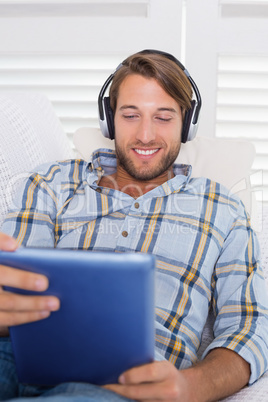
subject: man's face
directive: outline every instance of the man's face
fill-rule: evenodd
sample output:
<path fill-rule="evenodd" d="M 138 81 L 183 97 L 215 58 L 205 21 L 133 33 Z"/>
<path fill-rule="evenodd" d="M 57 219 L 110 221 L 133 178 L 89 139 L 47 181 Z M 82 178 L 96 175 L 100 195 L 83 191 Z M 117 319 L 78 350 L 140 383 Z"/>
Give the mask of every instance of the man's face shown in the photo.
<path fill-rule="evenodd" d="M 136 74 L 127 77 L 122 83 L 119 89 L 119 93 L 114 121 L 115 125 L 115 146 L 118 162 L 118 166 L 124 170 L 129 175 L 137 180 L 151 180 L 167 173 L 175 160 L 179 152 L 181 141 L 182 119 L 181 109 L 174 99 L 163 90 L 156 80 L 152 79 L 148 79 Z"/>

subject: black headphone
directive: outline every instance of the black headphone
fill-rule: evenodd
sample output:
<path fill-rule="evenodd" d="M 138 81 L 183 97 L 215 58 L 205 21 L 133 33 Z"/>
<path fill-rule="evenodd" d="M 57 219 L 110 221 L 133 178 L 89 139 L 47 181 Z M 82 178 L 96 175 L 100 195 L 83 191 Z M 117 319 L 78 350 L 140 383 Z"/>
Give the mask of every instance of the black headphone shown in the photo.
<path fill-rule="evenodd" d="M 191 108 L 186 111 L 183 123 L 182 134 L 181 141 L 184 143 L 191 140 L 195 138 L 198 126 L 200 112 L 202 103 L 200 94 L 198 89 L 194 81 L 191 77 L 189 73 L 186 69 L 175 57 L 168 53 L 156 50 L 147 49 L 137 53 L 140 54 L 160 54 L 173 61 L 181 68 L 190 82 L 192 87 L 193 92 L 193 96 L 191 102 Z M 108 78 L 105 82 L 100 91 L 98 99 L 99 118 L 99 122 L 102 133 L 106 138 L 114 139 L 115 134 L 114 123 L 114 115 L 112 109 L 110 105 L 110 98 L 104 96 L 107 89 L 113 78 L 115 74 L 124 64 L 126 61 L 125 59 Z"/>

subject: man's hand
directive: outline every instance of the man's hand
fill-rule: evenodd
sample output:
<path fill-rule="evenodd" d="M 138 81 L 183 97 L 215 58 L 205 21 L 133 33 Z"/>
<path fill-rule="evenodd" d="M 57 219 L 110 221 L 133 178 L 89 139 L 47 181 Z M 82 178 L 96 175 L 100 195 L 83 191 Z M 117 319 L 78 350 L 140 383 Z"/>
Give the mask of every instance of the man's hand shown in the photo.
<path fill-rule="evenodd" d="M 18 325 L 23 323 L 35 321 L 48 317 L 51 312 L 59 309 L 59 300 L 53 296 L 30 296 L 20 295 L 4 291 L 2 286 L 9 286 L 27 290 L 38 291 L 43 291 L 47 289 L 48 285 L 48 280 L 45 276 L 5 266 L 0 265 L 0 336 L 8 336 L 8 326 Z M 17 247 L 16 241 L 12 238 L 0 232 L 0 250 L 3 250 L 13 252 Z"/>
<path fill-rule="evenodd" d="M 188 401 L 195 402 L 194 395 L 192 394 L 193 386 L 189 386 L 187 379 L 184 375 L 185 371 L 178 371 L 169 361 L 161 361 L 133 368 L 127 371 L 121 376 L 119 378 L 119 384 L 110 384 L 103 387 L 131 399 L 141 401 L 181 401 L 186 402 Z"/>
<path fill-rule="evenodd" d="M 202 402 L 217 401 L 235 393 L 248 383 L 250 375 L 250 366 L 245 360 L 236 353 L 231 350 L 223 348 L 216 348 L 209 353 L 204 360 L 188 369 L 178 370 L 168 361 L 164 361 L 156 362 L 131 369 L 122 374 L 119 378 L 119 384 L 110 384 L 104 387 L 123 396 L 140 402 L 151 401 L 182 402 Z"/>

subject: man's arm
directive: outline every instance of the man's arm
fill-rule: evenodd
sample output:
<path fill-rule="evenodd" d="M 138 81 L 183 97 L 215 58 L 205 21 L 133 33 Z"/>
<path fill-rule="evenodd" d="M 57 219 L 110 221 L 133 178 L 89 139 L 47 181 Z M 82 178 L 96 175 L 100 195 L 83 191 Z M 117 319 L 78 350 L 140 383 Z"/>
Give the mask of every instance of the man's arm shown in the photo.
<path fill-rule="evenodd" d="M 167 361 L 156 362 L 131 369 L 121 375 L 119 379 L 119 384 L 112 384 L 104 387 L 125 397 L 140 401 L 154 401 L 158 400 L 162 401 L 187 402 L 217 401 L 238 391 L 248 383 L 250 375 L 250 367 L 248 363 L 236 353 L 230 350 L 222 348 L 218 348 L 211 351 L 203 361 L 190 368 L 183 370 L 177 370 L 172 364 Z"/>
<path fill-rule="evenodd" d="M 20 270 L 5 266 L 0 265 L 0 336 L 8 336 L 8 326 L 16 325 L 28 322 L 39 320 L 48 317 L 51 311 L 56 311 L 59 307 L 59 301 L 56 297 L 50 296 L 26 296 L 14 294 L 3 290 L 3 286 L 7 286 L 36 291 L 44 291 L 48 286 L 48 281 L 45 276 Z M 0 250 L 3 250 L 12 252 L 18 247 L 15 239 L 3 233 L 0 233 Z"/>

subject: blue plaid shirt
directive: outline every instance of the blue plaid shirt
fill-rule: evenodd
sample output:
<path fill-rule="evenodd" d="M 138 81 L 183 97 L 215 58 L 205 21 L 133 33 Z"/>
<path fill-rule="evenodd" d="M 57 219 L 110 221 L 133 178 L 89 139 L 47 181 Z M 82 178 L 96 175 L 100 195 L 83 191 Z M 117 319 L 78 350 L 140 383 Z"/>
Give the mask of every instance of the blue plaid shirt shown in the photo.
<path fill-rule="evenodd" d="M 16 238 L 21 245 L 36 247 L 55 247 L 103 251 L 152 253 L 157 257 L 156 278 L 156 326 L 155 353 L 156 359 L 167 359 L 180 369 L 187 368 L 196 362 L 202 334 L 210 308 L 215 312 L 214 334 L 215 338 L 206 350 L 204 356 L 213 348 L 222 347 L 232 349 L 251 364 L 251 384 L 267 369 L 268 343 L 268 305 L 266 288 L 259 260 L 259 246 L 242 203 L 219 184 L 204 178 L 190 178 L 191 166 L 174 165 L 175 177 L 136 199 L 118 190 L 99 187 L 98 182 L 102 176 L 116 172 L 116 158 L 113 151 L 102 149 L 93 154 L 90 162 L 79 160 L 69 160 L 43 166 L 24 182 L 1 229 Z"/>

